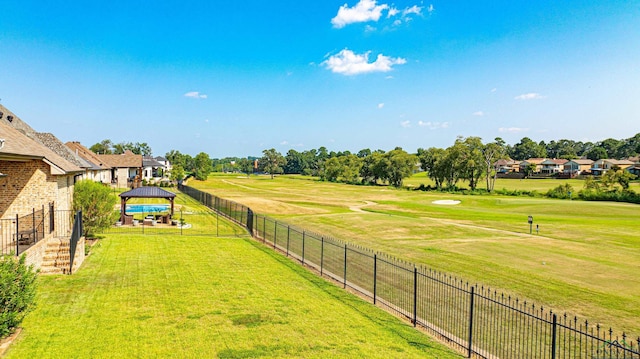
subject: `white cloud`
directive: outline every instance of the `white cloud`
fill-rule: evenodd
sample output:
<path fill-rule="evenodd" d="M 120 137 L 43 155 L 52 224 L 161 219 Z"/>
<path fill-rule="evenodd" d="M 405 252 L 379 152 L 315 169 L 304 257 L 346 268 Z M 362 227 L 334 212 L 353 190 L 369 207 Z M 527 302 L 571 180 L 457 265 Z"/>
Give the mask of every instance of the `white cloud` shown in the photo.
<path fill-rule="evenodd" d="M 497 88 L 493 88 L 489 91 L 492 93 L 493 93 L 497 92 Z"/>
<path fill-rule="evenodd" d="M 411 124 L 409 120 L 406 120 L 401 122 L 401 126 L 404 128 L 410 128 L 411 126 Z"/>
<path fill-rule="evenodd" d="M 388 11 L 387 18 L 389 18 L 397 15 L 400 11 L 396 8 L 390 8 Z"/>
<path fill-rule="evenodd" d="M 191 91 L 193 92 L 188 92 L 184 94 L 184 97 L 186 97 L 200 99 L 206 99 L 208 95 L 204 94 L 200 94 L 200 93 L 196 91 Z"/>
<path fill-rule="evenodd" d="M 288 143 L 289 142 L 285 140 L 281 142 L 280 141 L 280 145 L 287 145 Z"/>
<path fill-rule="evenodd" d="M 377 29 L 374 27 L 370 25 L 366 25 L 365 28 L 365 32 L 375 32 Z"/>
<path fill-rule="evenodd" d="M 541 99 L 545 97 L 543 96 L 538 93 L 525 93 L 527 94 L 522 94 L 513 98 L 516 100 L 528 100 Z"/>
<path fill-rule="evenodd" d="M 502 133 L 515 133 L 526 132 L 530 129 L 526 128 L 522 128 L 514 127 L 505 128 L 503 127 L 504 128 L 499 128 L 498 131 Z"/>
<path fill-rule="evenodd" d="M 478 116 L 480 117 L 484 116 L 484 112 L 482 111 L 477 111 L 473 113 L 474 116 Z"/>
<path fill-rule="evenodd" d="M 339 8 L 337 15 L 331 20 L 331 22 L 335 28 L 341 28 L 352 23 L 372 21 L 378 21 L 382 14 L 382 11 L 389 8 L 389 6 L 385 4 L 379 5 L 376 4 L 376 0 L 360 0 L 354 7 L 350 8 L 345 4 Z"/>
<path fill-rule="evenodd" d="M 445 129 L 449 127 L 449 122 L 429 122 L 419 121 L 418 125 L 422 127 L 426 127 L 432 130 L 441 129 Z"/>
<path fill-rule="evenodd" d="M 420 15 L 422 11 L 422 7 L 420 7 L 416 5 L 413 6 L 405 9 L 404 8 L 402 15 L 405 16 L 412 14 Z"/>
<path fill-rule="evenodd" d="M 427 8 L 427 12 L 429 13 L 433 13 L 431 12 L 435 11 L 434 5 L 432 4 L 430 4 Z"/>
<path fill-rule="evenodd" d="M 384 103 L 380 103 L 377 105 L 378 109 L 382 109 L 383 108 L 385 104 Z"/>
<path fill-rule="evenodd" d="M 345 75 L 354 75 L 373 72 L 387 72 L 392 70 L 392 66 L 397 65 L 405 64 L 406 60 L 402 58 L 393 58 L 379 54 L 374 62 L 369 62 L 368 58 L 370 51 L 363 54 L 355 54 L 352 50 L 344 49 L 337 54 L 331 56 L 321 64 L 324 65 L 333 72 Z"/>

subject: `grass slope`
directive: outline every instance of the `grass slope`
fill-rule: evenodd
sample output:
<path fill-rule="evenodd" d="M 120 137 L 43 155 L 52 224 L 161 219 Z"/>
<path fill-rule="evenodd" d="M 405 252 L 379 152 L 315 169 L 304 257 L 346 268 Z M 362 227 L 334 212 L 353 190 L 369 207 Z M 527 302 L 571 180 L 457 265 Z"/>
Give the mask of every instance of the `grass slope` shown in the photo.
<path fill-rule="evenodd" d="M 133 236 L 109 235 L 94 248 L 80 271 L 72 276 L 46 276 L 39 279 L 38 307 L 23 323 L 23 332 L 7 353 L 7 358 L 131 358 L 179 357 L 184 358 L 212 357 L 225 358 L 351 358 L 356 357 L 379 358 L 399 357 L 408 358 L 454 358 L 459 356 L 392 316 L 324 281 L 285 258 L 248 239 L 137 235 Z"/>
<path fill-rule="evenodd" d="M 190 185 L 247 205 L 255 211 L 298 226 L 383 252 L 491 287 L 561 312 L 565 311 L 594 323 L 598 322 L 636 336 L 640 333 L 640 278 L 637 274 L 640 269 L 640 235 L 639 206 L 625 203 L 572 201 L 522 197 L 488 196 L 471 196 L 391 189 L 386 187 L 355 186 L 320 182 L 297 176 L 281 176 L 273 180 L 263 177 L 212 176 L 207 182 L 191 182 Z M 436 199 L 458 199 L 461 205 L 447 206 L 432 204 Z M 530 235 L 527 219 L 531 214 L 541 233 Z M 523 181 L 511 180 L 520 187 Z"/>

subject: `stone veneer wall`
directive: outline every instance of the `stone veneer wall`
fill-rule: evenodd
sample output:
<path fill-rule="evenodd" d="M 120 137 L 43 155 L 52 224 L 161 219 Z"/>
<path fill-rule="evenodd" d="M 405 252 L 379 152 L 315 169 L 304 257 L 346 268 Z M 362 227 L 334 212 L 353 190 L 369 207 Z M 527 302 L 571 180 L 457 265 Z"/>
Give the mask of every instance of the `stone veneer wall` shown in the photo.
<path fill-rule="evenodd" d="M 33 265 L 37 269 L 41 268 L 44 258 L 46 249 L 49 241 L 58 240 L 51 236 L 47 236 L 47 238 L 43 239 L 28 249 L 22 254 L 26 256 L 25 261 L 26 265 Z"/>

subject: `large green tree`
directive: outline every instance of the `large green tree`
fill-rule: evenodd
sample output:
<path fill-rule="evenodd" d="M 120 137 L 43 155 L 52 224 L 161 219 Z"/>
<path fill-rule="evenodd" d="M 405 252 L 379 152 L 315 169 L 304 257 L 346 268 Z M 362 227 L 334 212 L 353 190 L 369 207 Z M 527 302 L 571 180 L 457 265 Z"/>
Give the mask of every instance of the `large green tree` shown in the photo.
<path fill-rule="evenodd" d="M 388 181 L 390 185 L 397 187 L 401 187 L 404 179 L 411 176 L 416 168 L 418 161 L 416 156 L 408 153 L 401 148 L 398 147 L 393 150 L 388 152 L 384 155 L 387 165 L 385 169 L 385 177 Z"/>
<path fill-rule="evenodd" d="M 483 162 L 485 167 L 486 179 L 486 187 L 488 192 L 492 192 L 494 188 L 498 170 L 497 161 L 503 158 L 505 154 L 505 150 L 504 143 L 500 138 L 496 138 L 494 142 L 488 143 L 482 147 L 482 154 Z"/>
<path fill-rule="evenodd" d="M 270 175 L 273 180 L 275 174 L 283 173 L 283 168 L 286 164 L 286 159 L 277 151 L 273 148 L 267 150 L 263 150 L 263 157 L 259 161 L 259 165 L 262 170 Z"/>
<path fill-rule="evenodd" d="M 113 152 L 112 148 L 113 144 L 110 139 L 106 139 L 102 141 L 91 146 L 89 149 L 93 152 L 97 154 L 112 154 Z"/>
<path fill-rule="evenodd" d="M 426 172 L 428 177 L 434 181 L 437 189 L 442 189 L 446 179 L 445 161 L 446 153 L 445 149 L 432 147 L 427 149 L 418 149 L 418 159 L 419 159 L 421 168 Z"/>
<path fill-rule="evenodd" d="M 194 173 L 194 177 L 199 180 L 203 181 L 207 179 L 209 174 L 212 172 L 212 162 L 208 154 L 204 153 L 205 152 L 200 152 L 194 159 L 195 164 Z"/>
<path fill-rule="evenodd" d="M 547 156 L 546 150 L 545 146 L 535 142 L 527 137 L 523 137 L 520 142 L 514 145 L 511 149 L 510 157 L 516 160 L 525 160 L 531 158 L 543 158 Z"/>
<path fill-rule="evenodd" d="M 254 162 L 251 160 L 247 158 L 242 158 L 238 160 L 237 164 L 240 171 L 248 176 L 253 172 Z"/>

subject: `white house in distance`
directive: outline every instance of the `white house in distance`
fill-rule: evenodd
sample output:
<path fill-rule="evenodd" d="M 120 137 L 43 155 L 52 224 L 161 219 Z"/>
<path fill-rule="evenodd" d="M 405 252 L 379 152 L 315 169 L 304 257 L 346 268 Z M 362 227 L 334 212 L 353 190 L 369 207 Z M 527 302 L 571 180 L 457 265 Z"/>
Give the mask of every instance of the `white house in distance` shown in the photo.
<path fill-rule="evenodd" d="M 561 173 L 564 171 L 564 167 L 568 160 L 564 159 L 545 159 L 545 160 L 541 162 L 541 172 L 544 174 L 554 174 Z"/>
<path fill-rule="evenodd" d="M 166 158 L 161 156 L 157 156 L 156 158 L 155 156 L 155 160 L 160 163 L 164 166 L 165 177 L 167 177 L 167 173 L 170 173 L 171 169 L 172 171 L 172 166 L 170 162 Z"/>
<path fill-rule="evenodd" d="M 149 156 L 144 156 L 143 161 L 142 180 L 149 182 L 155 183 L 161 180 L 166 177 L 167 170 L 165 164 L 164 164 L 157 160 L 157 158 L 162 158 L 167 163 L 169 162 L 162 157 L 158 157 L 154 158 Z"/>

